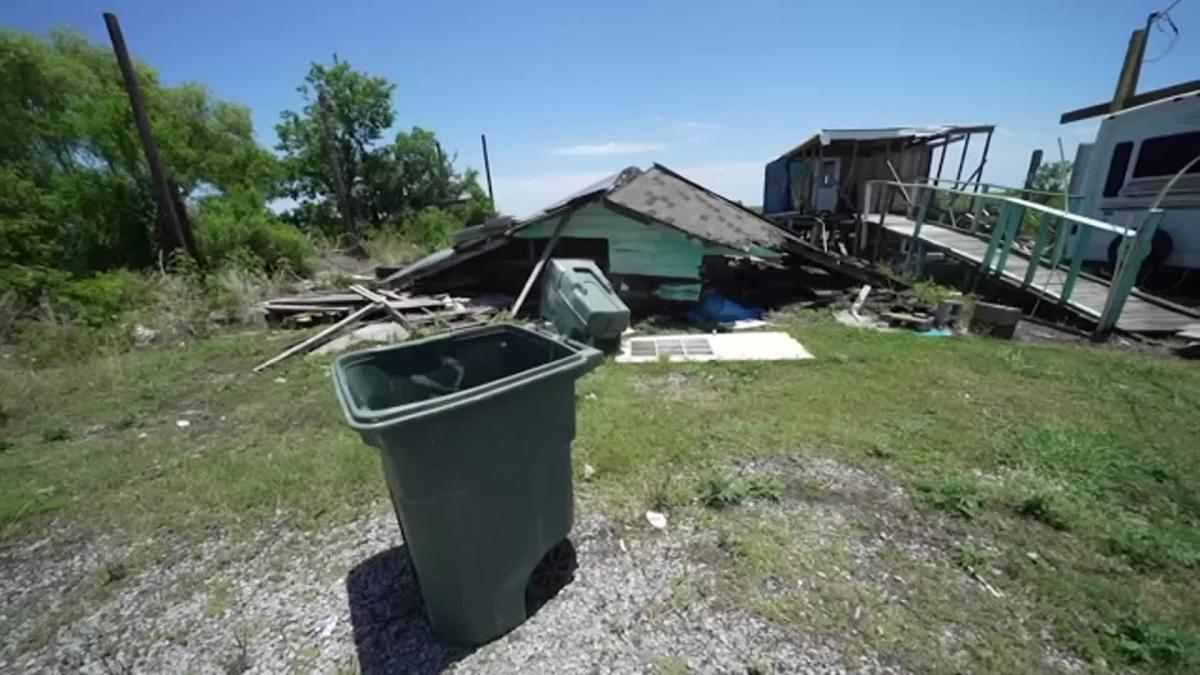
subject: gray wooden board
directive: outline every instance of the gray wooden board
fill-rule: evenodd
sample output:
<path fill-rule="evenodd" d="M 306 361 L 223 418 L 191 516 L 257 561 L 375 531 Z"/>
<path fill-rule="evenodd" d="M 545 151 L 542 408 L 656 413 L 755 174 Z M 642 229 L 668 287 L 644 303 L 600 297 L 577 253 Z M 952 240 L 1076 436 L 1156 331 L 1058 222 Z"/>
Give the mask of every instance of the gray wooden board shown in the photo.
<path fill-rule="evenodd" d="M 1117 324 L 1118 329 L 1133 332 L 1176 331 L 1196 322 L 1196 318 L 1130 294 Z M 989 243 L 981 237 L 935 225 L 926 224 L 921 227 L 920 239 L 957 257 L 981 265 Z M 1068 302 L 1070 309 L 1093 321 L 1098 320 L 1108 295 L 1110 285 L 1079 276 Z M 1040 263 L 1028 290 L 1058 302 L 1067 273 L 1065 269 L 1052 269 Z M 1030 263 L 1029 257 L 1014 248 L 1009 254 L 1002 279 L 1011 285 L 1021 288 Z M 890 231 L 911 238 L 916 224 L 908 218 L 888 214 L 883 225 Z M 879 214 L 868 214 L 869 222 L 878 223 Z M 999 251 L 993 264 L 999 260 Z"/>

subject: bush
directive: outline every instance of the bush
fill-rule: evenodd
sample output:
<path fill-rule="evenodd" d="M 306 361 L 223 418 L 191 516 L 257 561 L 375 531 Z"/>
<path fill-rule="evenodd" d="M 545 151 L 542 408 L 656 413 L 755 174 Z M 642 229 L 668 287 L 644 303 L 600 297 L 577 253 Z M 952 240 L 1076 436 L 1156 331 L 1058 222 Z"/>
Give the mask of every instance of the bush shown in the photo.
<path fill-rule="evenodd" d="M 153 290 L 144 277 L 128 270 L 113 270 L 88 278 L 65 282 L 57 289 L 56 304 L 68 312 L 70 317 L 94 328 L 114 324 L 123 312 L 151 302 L 154 296 Z"/>
<path fill-rule="evenodd" d="M 308 272 L 314 251 L 311 242 L 301 231 L 270 213 L 255 196 L 219 196 L 203 200 L 196 216 L 196 233 L 200 249 L 210 268 L 233 267 L 250 270 Z"/>
<path fill-rule="evenodd" d="M 381 228 L 368 233 L 364 241 L 364 245 L 370 257 L 377 261 L 395 264 L 413 262 L 427 255 L 431 251 L 391 228 Z"/>
<path fill-rule="evenodd" d="M 404 228 L 405 234 L 419 245 L 430 251 L 446 247 L 451 243 L 453 234 L 462 228 L 462 221 L 454 215 L 435 207 L 427 207 L 416 214 Z"/>

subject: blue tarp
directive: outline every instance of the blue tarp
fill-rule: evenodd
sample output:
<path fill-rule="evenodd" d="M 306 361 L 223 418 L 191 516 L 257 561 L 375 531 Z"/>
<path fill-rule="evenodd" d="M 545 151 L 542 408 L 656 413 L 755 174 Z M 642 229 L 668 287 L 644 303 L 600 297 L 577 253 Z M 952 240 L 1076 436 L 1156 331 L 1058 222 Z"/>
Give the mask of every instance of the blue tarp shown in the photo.
<path fill-rule="evenodd" d="M 747 308 L 732 300 L 714 292 L 705 292 L 696 306 L 688 313 L 687 318 L 692 322 L 705 324 L 726 323 L 748 319 L 761 319 L 764 311 L 760 308 Z"/>

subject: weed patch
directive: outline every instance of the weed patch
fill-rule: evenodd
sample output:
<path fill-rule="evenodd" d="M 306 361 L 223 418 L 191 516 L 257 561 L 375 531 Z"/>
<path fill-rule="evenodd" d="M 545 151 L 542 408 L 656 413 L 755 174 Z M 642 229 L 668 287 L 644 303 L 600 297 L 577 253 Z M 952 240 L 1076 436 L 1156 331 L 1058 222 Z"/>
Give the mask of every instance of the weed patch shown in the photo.
<path fill-rule="evenodd" d="M 738 505 L 748 501 L 758 500 L 772 502 L 778 502 L 782 496 L 786 486 L 782 480 L 773 476 L 757 474 L 751 474 L 733 478 L 721 477 L 711 478 L 703 483 L 699 497 L 701 503 L 710 508 L 719 509 Z"/>
<path fill-rule="evenodd" d="M 917 491 L 920 501 L 928 506 L 960 518 L 971 519 L 979 515 L 983 510 L 985 499 L 982 489 L 977 481 L 962 477 L 948 477 L 943 479 L 917 482 Z"/>

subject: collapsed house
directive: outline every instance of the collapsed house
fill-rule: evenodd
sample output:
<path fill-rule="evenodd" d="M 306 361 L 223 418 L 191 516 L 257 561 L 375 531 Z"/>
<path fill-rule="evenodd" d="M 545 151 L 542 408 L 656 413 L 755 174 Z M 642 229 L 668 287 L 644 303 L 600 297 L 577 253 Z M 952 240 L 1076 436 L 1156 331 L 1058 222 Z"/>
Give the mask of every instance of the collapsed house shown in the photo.
<path fill-rule="evenodd" d="M 946 166 L 947 152 L 953 144 L 962 143 L 953 177 L 945 176 L 946 183 L 977 184 L 981 179 L 994 129 L 992 125 L 940 125 L 936 126 L 859 129 L 821 129 L 765 166 L 763 214 L 775 222 L 790 225 L 817 217 L 828 219 L 886 210 L 887 205 L 863 203 L 867 196 L 866 183 L 873 180 L 892 180 L 908 183 L 943 180 L 943 171 L 954 168 Z M 972 137 L 985 135 L 983 148 L 976 167 L 963 178 Z"/>
<path fill-rule="evenodd" d="M 722 280 L 739 277 L 738 287 L 749 294 L 751 301 L 767 299 L 764 293 L 813 281 L 787 268 L 790 235 L 749 209 L 699 185 L 659 164 L 645 170 L 631 166 L 570 196 L 523 220 L 501 217 L 458 233 L 452 246 L 399 269 L 384 269 L 380 286 L 394 290 L 409 289 L 422 293 L 446 293 L 479 297 L 483 293 L 516 298 L 549 246 L 554 258 L 582 258 L 594 261 L 630 308 L 641 314 L 696 303 L 706 288 L 721 286 Z M 744 284 L 747 275 L 755 277 L 757 283 Z M 819 277 L 824 272 L 808 269 Z"/>

